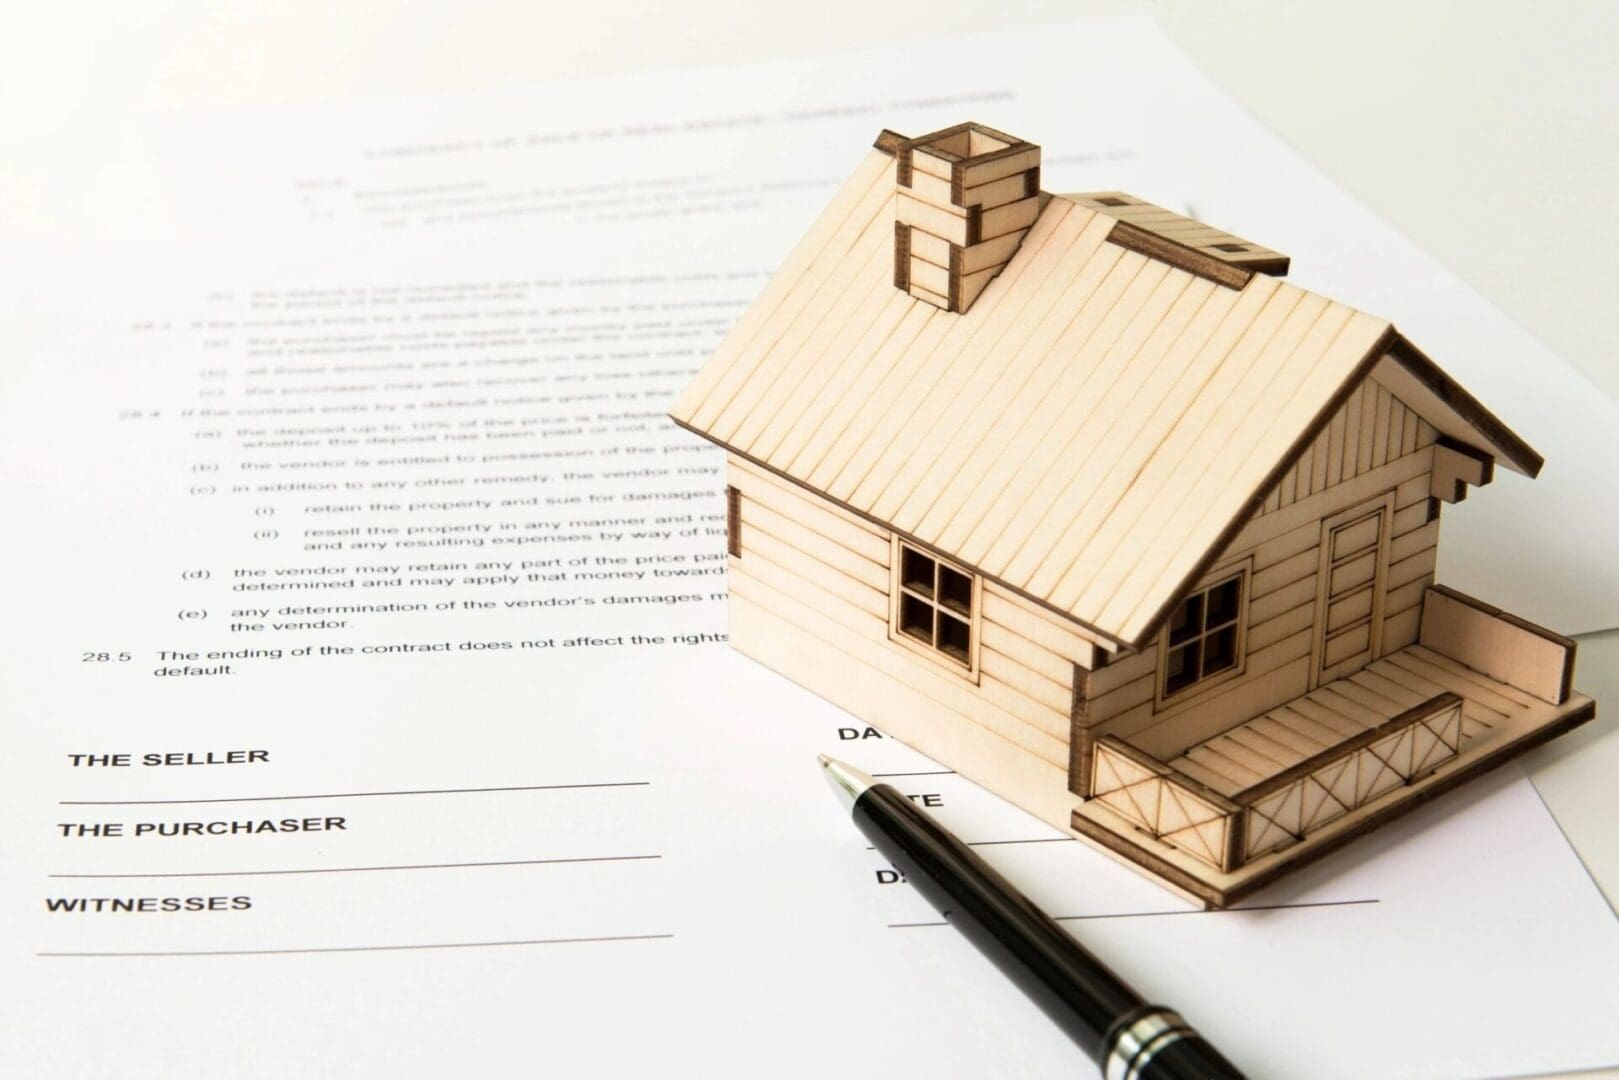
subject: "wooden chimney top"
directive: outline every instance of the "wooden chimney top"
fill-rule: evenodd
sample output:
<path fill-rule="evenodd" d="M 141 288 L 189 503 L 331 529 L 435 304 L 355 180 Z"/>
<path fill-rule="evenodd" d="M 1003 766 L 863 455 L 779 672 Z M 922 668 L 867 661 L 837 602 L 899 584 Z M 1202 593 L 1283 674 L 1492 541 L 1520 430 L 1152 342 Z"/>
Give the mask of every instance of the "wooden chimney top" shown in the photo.
<path fill-rule="evenodd" d="M 951 313 L 965 313 L 990 281 L 1012 257 L 1040 212 L 1040 147 L 976 123 L 965 123 L 913 139 L 889 135 L 896 175 L 895 286 Z"/>

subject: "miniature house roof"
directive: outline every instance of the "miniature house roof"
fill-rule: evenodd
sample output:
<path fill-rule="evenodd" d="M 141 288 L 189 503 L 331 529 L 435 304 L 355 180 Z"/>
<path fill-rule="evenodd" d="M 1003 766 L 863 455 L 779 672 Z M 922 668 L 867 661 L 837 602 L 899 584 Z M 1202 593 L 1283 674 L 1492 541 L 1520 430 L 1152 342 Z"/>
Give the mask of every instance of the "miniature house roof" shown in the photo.
<path fill-rule="evenodd" d="M 1540 458 L 1383 320 L 1279 280 L 1286 257 L 1119 193 L 1067 196 L 1038 193 L 1038 149 L 1004 136 L 968 145 L 962 126 L 914 141 L 885 133 L 671 410 L 676 422 L 750 460 L 1075 620 L 1112 647 L 1142 646 L 1353 389 L 1369 373 L 1445 435 L 1530 476 L 1539 471 Z M 994 163 L 1018 154 L 1033 176 L 1022 189 Z M 993 188 L 1012 201 L 990 209 L 961 205 Z M 988 280 L 973 277 L 976 251 L 990 267 Z M 913 279 L 939 271 L 938 287 Z"/>

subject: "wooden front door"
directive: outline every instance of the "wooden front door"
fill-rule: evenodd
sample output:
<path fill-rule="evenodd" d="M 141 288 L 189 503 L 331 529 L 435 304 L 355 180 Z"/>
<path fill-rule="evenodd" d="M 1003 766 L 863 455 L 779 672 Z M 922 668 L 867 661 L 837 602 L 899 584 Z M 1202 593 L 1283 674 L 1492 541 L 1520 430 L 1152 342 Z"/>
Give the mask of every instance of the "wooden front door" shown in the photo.
<path fill-rule="evenodd" d="M 1390 492 L 1322 521 L 1311 688 L 1357 671 L 1381 655 L 1381 637 L 1393 496 Z"/>

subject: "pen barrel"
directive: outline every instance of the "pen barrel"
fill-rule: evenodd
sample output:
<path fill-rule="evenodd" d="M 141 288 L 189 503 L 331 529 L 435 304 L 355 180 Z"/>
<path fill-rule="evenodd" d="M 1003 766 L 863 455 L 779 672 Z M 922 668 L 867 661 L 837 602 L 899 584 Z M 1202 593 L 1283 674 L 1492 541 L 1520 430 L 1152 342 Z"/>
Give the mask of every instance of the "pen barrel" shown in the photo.
<path fill-rule="evenodd" d="M 1119 1019 L 1142 1010 L 1147 1002 L 978 856 L 889 785 L 880 784 L 863 791 L 851 811 L 858 827 L 923 896 L 1051 1017 L 1099 1065 L 1108 1049 L 1107 1037 Z"/>

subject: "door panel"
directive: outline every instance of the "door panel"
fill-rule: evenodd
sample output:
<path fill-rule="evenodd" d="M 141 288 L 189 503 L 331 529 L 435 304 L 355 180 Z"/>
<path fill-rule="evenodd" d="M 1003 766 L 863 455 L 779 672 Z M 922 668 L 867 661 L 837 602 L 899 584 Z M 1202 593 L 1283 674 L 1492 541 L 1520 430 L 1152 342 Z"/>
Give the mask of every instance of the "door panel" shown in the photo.
<path fill-rule="evenodd" d="M 1340 562 L 1333 564 L 1329 572 L 1328 592 L 1331 597 L 1341 597 L 1357 587 L 1372 581 L 1376 571 L 1376 548 L 1351 554 Z M 1375 534 L 1373 540 L 1375 546 L 1376 540 Z"/>
<path fill-rule="evenodd" d="M 1329 681 L 1351 671 L 1356 667 L 1363 666 L 1370 661 L 1370 640 L 1368 623 L 1363 620 L 1340 632 L 1328 634 L 1324 643 L 1323 660 L 1324 669 L 1322 682 Z M 1338 667 L 1344 667 L 1343 671 L 1338 671 Z"/>
<path fill-rule="evenodd" d="M 1327 630 L 1329 634 L 1345 629 L 1371 615 L 1373 590 L 1370 586 L 1360 588 L 1330 602 L 1327 609 Z"/>
<path fill-rule="evenodd" d="M 1332 551 L 1332 556 L 1335 560 L 1343 558 L 1352 552 L 1364 550 L 1375 546 L 1378 536 L 1378 519 L 1375 514 L 1362 520 L 1337 528 L 1334 532 Z"/>
<path fill-rule="evenodd" d="M 1323 521 L 1322 526 L 1311 687 L 1354 673 L 1379 656 L 1393 499 L 1393 491 Z"/>

